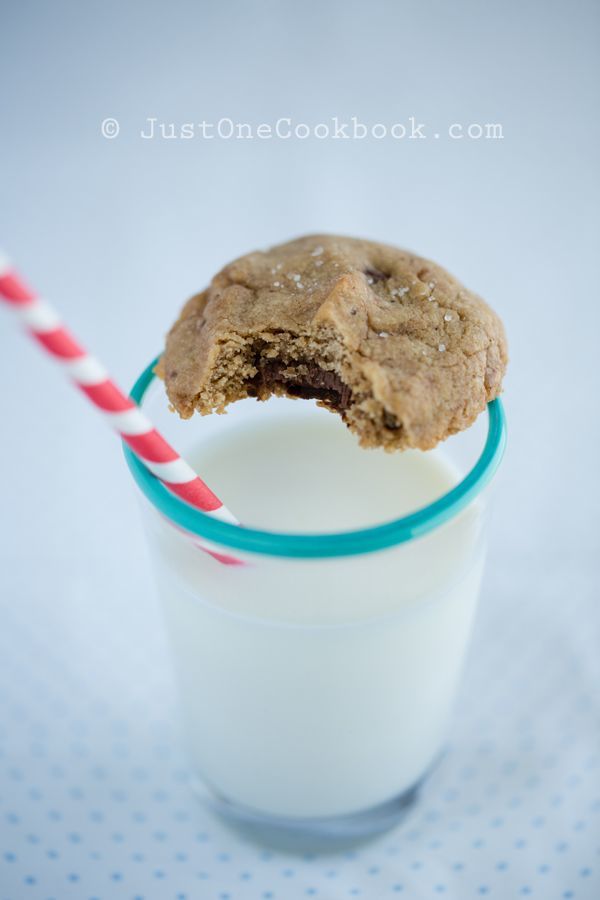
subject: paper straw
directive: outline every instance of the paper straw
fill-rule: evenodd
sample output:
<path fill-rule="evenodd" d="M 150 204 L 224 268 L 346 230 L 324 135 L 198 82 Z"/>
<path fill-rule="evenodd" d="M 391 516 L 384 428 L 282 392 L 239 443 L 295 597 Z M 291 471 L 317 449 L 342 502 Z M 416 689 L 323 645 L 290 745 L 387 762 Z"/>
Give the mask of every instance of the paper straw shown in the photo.
<path fill-rule="evenodd" d="M 208 515 L 225 522 L 239 524 L 237 520 L 195 472 L 156 430 L 142 409 L 120 390 L 97 359 L 87 353 L 62 323 L 60 317 L 48 301 L 36 295 L 26 284 L 14 268 L 8 257 L 0 251 L 0 297 L 15 312 L 38 343 L 61 367 L 141 461 L 161 482 L 171 492 Z M 218 561 L 228 565 L 244 564 L 242 560 L 198 544 Z"/>

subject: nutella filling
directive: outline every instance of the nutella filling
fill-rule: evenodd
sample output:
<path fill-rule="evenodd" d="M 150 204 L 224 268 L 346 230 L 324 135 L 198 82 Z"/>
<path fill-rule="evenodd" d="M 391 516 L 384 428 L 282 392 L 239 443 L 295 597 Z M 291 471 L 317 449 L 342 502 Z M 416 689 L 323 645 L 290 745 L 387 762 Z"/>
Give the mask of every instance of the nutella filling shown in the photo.
<path fill-rule="evenodd" d="M 287 363 L 280 360 L 258 357 L 255 362 L 257 373 L 248 386 L 249 396 L 260 395 L 261 389 L 270 391 L 277 386 L 283 387 L 290 396 L 306 399 L 319 399 L 335 410 L 344 411 L 350 406 L 352 397 L 351 387 L 345 384 L 337 373 L 323 369 L 314 360 L 304 360 Z"/>

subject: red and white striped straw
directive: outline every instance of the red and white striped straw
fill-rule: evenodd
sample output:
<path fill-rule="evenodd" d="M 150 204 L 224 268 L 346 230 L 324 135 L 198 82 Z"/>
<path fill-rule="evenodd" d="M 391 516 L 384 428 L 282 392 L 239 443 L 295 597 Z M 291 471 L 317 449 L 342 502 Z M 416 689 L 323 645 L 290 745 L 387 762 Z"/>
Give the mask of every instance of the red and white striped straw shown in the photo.
<path fill-rule="evenodd" d="M 0 251 L 0 297 L 15 311 L 30 333 L 51 357 L 63 367 L 66 373 L 88 398 L 96 409 L 103 413 L 109 424 L 128 445 L 144 465 L 175 495 L 214 518 L 233 524 L 239 524 L 237 520 L 195 472 L 156 430 L 142 409 L 121 391 L 98 360 L 86 352 L 65 327 L 57 313 L 48 301 L 36 295 L 26 284 L 11 264 L 10 259 Z M 224 564 L 232 565 L 243 564 L 239 559 L 202 546 L 210 554 Z"/>

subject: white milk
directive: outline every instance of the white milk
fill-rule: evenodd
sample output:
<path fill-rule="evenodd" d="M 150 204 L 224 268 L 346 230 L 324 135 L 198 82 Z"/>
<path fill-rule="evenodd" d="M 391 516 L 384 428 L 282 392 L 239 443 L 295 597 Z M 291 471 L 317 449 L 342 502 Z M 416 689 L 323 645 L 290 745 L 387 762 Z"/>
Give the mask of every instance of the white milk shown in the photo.
<path fill-rule="evenodd" d="M 339 816 L 367 810 L 404 793 L 424 775 L 442 749 L 478 594 L 483 558 L 481 501 L 476 501 L 453 520 L 424 537 L 380 552 L 336 559 L 299 560 L 247 555 L 248 567 L 221 567 L 147 507 L 159 582 L 179 680 L 193 763 L 201 779 L 221 797 L 264 814 L 294 818 Z M 190 461 L 245 525 L 280 531 L 330 531 L 360 528 L 402 516 L 431 502 L 456 484 L 459 476 L 438 452 L 393 454 L 362 450 L 335 416 L 311 413 L 229 430 L 226 440 L 212 439 Z"/>

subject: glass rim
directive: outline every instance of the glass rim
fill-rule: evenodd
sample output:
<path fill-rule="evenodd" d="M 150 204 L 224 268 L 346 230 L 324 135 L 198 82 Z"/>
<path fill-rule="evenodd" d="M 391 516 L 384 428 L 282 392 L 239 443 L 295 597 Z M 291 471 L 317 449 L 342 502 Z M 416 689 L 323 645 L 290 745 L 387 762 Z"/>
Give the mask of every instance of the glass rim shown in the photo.
<path fill-rule="evenodd" d="M 385 549 L 423 536 L 453 518 L 478 496 L 491 480 L 501 461 L 506 443 L 506 422 L 502 402 L 497 398 L 487 404 L 488 430 L 484 446 L 475 464 L 459 483 L 433 502 L 403 517 L 365 528 L 340 532 L 293 533 L 262 530 L 223 522 L 204 513 L 170 492 L 143 464 L 123 441 L 126 462 L 135 481 L 143 494 L 156 509 L 179 527 L 192 534 L 228 548 L 270 556 L 313 559 L 359 555 Z M 150 386 L 157 379 L 154 370 L 158 356 L 147 367 L 137 379 L 130 393 L 131 398 L 140 406 Z"/>

